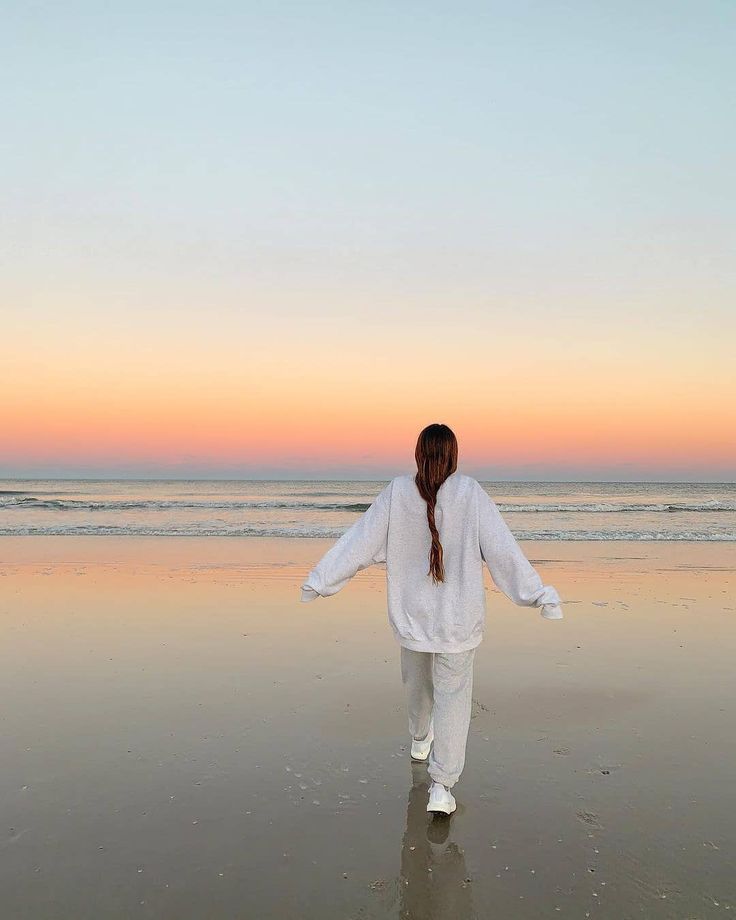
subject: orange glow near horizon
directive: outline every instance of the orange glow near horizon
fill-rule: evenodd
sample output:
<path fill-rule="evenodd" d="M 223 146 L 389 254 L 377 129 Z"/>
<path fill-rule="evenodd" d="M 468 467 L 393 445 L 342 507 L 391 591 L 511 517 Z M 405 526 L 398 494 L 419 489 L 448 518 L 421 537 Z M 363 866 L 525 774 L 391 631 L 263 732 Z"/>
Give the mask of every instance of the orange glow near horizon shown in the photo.
<path fill-rule="evenodd" d="M 567 469 L 597 474 L 621 466 L 661 475 L 681 471 L 731 478 L 736 457 L 735 380 L 726 357 L 729 347 L 725 336 L 710 349 L 695 349 L 684 335 L 659 348 L 648 334 L 633 339 L 625 322 L 612 331 L 603 350 L 560 320 L 547 336 L 528 341 L 508 319 L 503 329 L 485 320 L 459 329 L 384 322 L 367 336 L 358 319 L 334 331 L 328 325 L 320 336 L 308 322 L 294 318 L 294 331 L 284 337 L 276 320 L 230 321 L 229 336 L 188 315 L 175 331 L 153 327 L 142 350 L 135 325 L 113 337 L 104 321 L 97 332 L 87 315 L 73 315 L 74 324 L 38 335 L 32 353 L 12 352 L 3 363 L 0 462 L 6 471 L 83 468 L 103 475 L 122 466 L 217 474 L 221 468 L 246 477 L 250 471 L 318 469 L 345 474 L 411 467 L 417 431 L 433 420 L 450 424 L 459 438 L 462 465 L 477 469 L 533 467 L 541 477 L 547 467 L 562 476 Z"/>
<path fill-rule="evenodd" d="M 505 373 L 462 368 L 460 360 L 446 370 L 453 383 L 445 389 L 418 365 L 414 375 L 406 364 L 399 373 L 376 380 L 358 365 L 351 377 L 311 375 L 309 363 L 303 360 L 269 381 L 244 369 L 224 375 L 213 366 L 201 387 L 201 374 L 172 378 L 163 372 L 158 382 L 146 374 L 125 376 L 125 363 L 90 369 L 88 383 L 80 376 L 55 381 L 49 372 L 8 393 L 2 406 L 3 460 L 6 465 L 59 464 L 108 467 L 121 462 L 169 465 L 206 464 L 215 472 L 220 465 L 272 465 L 292 469 L 314 465 L 349 468 L 357 464 L 380 467 L 411 463 L 416 432 L 429 421 L 444 421 L 457 431 L 463 464 L 475 466 L 531 463 L 595 468 L 623 462 L 665 471 L 688 464 L 705 471 L 727 469 L 736 454 L 736 434 L 725 425 L 734 397 L 723 389 L 721 397 L 700 405 L 692 390 L 674 380 L 647 391 L 640 378 L 612 384 L 604 378 L 577 380 L 574 373 L 547 379 L 543 370 L 518 387 L 504 386 Z"/>

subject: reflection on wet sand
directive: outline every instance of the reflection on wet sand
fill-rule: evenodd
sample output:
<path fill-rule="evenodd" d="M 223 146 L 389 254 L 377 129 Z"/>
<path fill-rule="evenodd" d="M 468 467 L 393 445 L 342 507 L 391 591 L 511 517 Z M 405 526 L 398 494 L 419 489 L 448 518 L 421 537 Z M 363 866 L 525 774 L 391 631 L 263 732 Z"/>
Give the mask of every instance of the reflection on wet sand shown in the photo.
<path fill-rule="evenodd" d="M 477 916 L 473 907 L 471 882 L 466 867 L 464 851 L 453 838 L 454 816 L 430 815 L 426 810 L 429 787 L 429 781 L 426 764 L 411 762 L 412 784 L 408 797 L 406 827 L 402 843 L 399 883 L 400 901 L 400 919 L 405 920 L 471 920 Z"/>

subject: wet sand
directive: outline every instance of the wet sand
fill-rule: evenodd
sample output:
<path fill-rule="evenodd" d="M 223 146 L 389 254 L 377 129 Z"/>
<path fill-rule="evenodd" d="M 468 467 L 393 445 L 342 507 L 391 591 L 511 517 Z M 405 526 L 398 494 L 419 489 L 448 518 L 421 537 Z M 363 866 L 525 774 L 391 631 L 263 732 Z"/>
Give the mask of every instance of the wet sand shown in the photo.
<path fill-rule="evenodd" d="M 426 815 L 426 768 L 409 763 L 398 649 L 386 623 L 384 570 L 364 570 L 338 596 L 299 604 L 299 583 L 332 540 L 60 537 L 0 539 L 0 670 L 2 765 L 0 776 L 0 889 L 3 918 L 155 918 L 161 920 L 416 918 L 706 918 L 736 915 L 736 793 L 732 776 L 736 757 L 736 547 L 730 544 L 524 543 L 525 552 L 564 599 L 566 618 L 558 623 L 512 605 L 489 582 L 486 636 L 476 655 L 474 706 L 465 772 L 456 789 L 459 811 L 449 820 Z"/>

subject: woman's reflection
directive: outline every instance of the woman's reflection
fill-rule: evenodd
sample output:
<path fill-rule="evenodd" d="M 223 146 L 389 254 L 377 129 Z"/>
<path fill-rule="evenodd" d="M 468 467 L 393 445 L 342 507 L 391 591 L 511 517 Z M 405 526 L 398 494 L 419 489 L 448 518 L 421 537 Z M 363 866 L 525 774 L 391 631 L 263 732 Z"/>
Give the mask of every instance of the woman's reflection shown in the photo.
<path fill-rule="evenodd" d="M 455 818 L 442 815 L 429 815 L 426 810 L 429 783 L 426 764 L 411 762 L 412 784 L 408 799 L 406 829 L 403 840 L 399 883 L 400 899 L 400 917 L 404 920 L 468 920 L 476 917 L 472 902 L 472 890 L 465 863 L 464 853 L 451 838 L 452 824 Z"/>

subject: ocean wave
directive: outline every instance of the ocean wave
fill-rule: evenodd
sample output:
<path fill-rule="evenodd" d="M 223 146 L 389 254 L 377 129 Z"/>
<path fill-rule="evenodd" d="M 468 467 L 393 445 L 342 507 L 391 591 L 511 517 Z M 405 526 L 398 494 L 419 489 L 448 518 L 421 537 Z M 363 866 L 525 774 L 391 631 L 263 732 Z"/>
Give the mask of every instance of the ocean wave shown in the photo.
<path fill-rule="evenodd" d="M 269 526 L 261 524 L 237 524 L 212 526 L 212 521 L 200 527 L 194 525 L 148 526 L 139 523 L 113 525 L 71 524 L 51 526 L 19 525 L 15 527 L 0 527 L 0 536 L 112 536 L 167 537 L 265 537 L 338 539 L 346 529 L 310 524 L 283 526 Z M 661 531 L 627 530 L 616 531 L 568 530 L 549 530 L 513 531 L 518 540 L 595 542 L 602 541 L 674 542 L 736 542 L 736 531 L 723 532 L 684 530 L 668 532 Z"/>
<path fill-rule="evenodd" d="M 42 499 L 22 493 L 16 493 L 21 496 L 5 499 L 0 497 L 0 509 L 17 508 L 32 510 L 75 511 L 127 511 L 148 510 L 159 511 L 194 510 L 228 510 L 233 511 L 266 509 L 275 510 L 281 509 L 310 511 L 365 512 L 370 506 L 370 502 L 356 502 L 321 504 L 286 501 L 240 501 L 234 500 L 191 502 L 176 499 L 136 500 L 104 500 L 100 501 L 72 499 Z"/>
<path fill-rule="evenodd" d="M 186 501 L 179 499 L 129 499 L 94 500 L 51 498 L 41 498 L 21 492 L 2 492 L 0 496 L 0 510 L 16 508 L 31 510 L 104 512 L 109 511 L 134 511 L 219 510 L 236 511 L 259 510 L 287 510 L 362 513 L 370 508 L 371 502 L 342 502 L 320 503 L 285 500 L 254 500 Z M 612 502 L 512 503 L 496 502 L 501 513 L 533 513 L 540 514 L 563 513 L 589 514 L 630 513 L 691 513 L 736 512 L 736 503 L 714 499 L 702 502 L 636 503 L 618 503 Z"/>
<path fill-rule="evenodd" d="M 520 513 L 622 513 L 632 512 L 657 513 L 690 512 L 736 512 L 736 502 L 726 502 L 713 499 L 705 502 L 661 503 L 610 503 L 606 502 L 586 503 L 566 503 L 514 504 L 498 503 L 499 510 L 503 512 Z"/>

